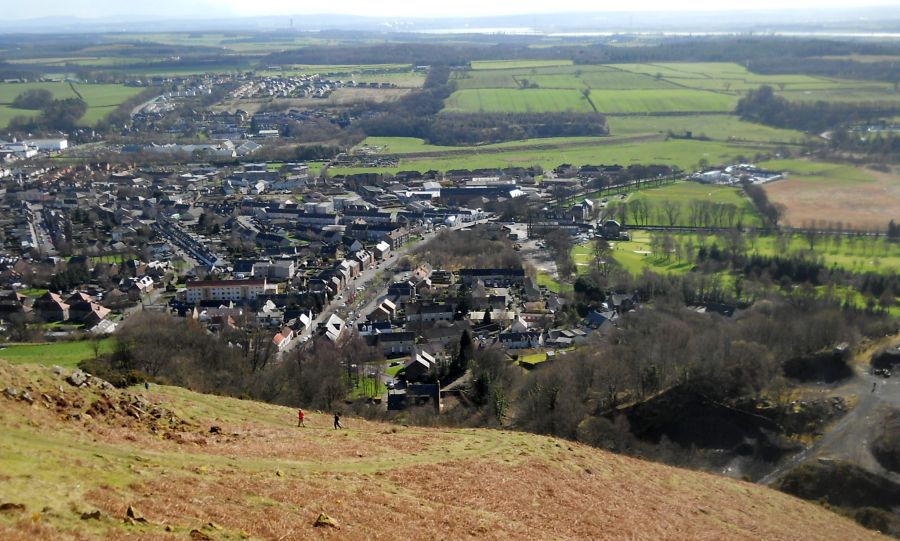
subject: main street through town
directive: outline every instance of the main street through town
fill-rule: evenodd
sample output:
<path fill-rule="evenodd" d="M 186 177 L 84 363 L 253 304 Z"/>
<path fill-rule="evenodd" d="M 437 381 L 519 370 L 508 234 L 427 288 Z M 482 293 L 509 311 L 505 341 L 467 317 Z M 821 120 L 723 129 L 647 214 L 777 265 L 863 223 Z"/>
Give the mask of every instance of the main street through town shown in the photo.
<path fill-rule="evenodd" d="M 335 314 L 349 324 L 351 319 L 355 322 L 363 319 L 385 296 L 387 288 L 396 278 L 394 270 L 398 262 L 411 251 L 428 242 L 442 231 L 457 230 L 488 222 L 490 217 L 475 221 L 459 223 L 451 227 L 446 227 L 426 232 L 417 240 L 409 242 L 390 254 L 386 260 L 378 262 L 375 266 L 364 270 L 353 280 L 348 285 L 345 291 L 333 298 L 313 321 L 311 327 L 315 333 L 319 325 L 327 321 L 331 315 Z M 287 353 L 299 345 L 306 343 L 299 340 L 293 340 L 283 353 Z"/>

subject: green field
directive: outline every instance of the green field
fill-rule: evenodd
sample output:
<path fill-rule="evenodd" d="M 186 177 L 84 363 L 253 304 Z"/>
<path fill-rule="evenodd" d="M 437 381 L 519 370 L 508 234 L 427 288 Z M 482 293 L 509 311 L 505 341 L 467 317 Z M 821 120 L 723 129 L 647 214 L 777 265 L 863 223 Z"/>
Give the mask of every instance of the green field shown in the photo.
<path fill-rule="evenodd" d="M 686 132 L 691 132 L 693 137 L 720 140 L 748 141 L 772 143 L 787 143 L 803 141 L 808 137 L 800 131 L 776 128 L 741 120 L 734 115 L 714 114 L 663 116 L 611 116 L 607 118 L 611 136 L 630 136 L 655 133 L 664 134 L 671 132 L 677 135 L 682 135 Z"/>
<path fill-rule="evenodd" d="M 597 110 L 611 114 L 697 112 L 726 112 L 732 110 L 743 92 L 768 84 L 787 99 L 796 100 L 856 101 L 898 103 L 900 96 L 889 83 L 862 81 L 792 74 L 768 75 L 752 73 L 742 66 L 732 63 L 667 63 L 599 65 L 564 65 L 555 62 L 535 63 L 510 61 L 478 63 L 478 68 L 454 73 L 453 80 L 461 91 L 497 89 L 518 89 L 534 85 L 545 91 L 561 91 L 558 101 L 565 100 L 570 90 L 592 89 L 591 99 Z M 497 94 L 487 93 L 478 97 L 464 95 L 447 101 L 447 111 L 523 111 L 540 110 L 542 102 L 501 106 L 496 103 Z M 544 98 L 549 111 L 561 110 L 551 98 Z"/>
<path fill-rule="evenodd" d="M 797 159 L 789 160 L 773 160 L 762 162 L 758 165 L 763 168 L 779 171 L 786 171 L 794 175 L 803 177 L 819 185 L 841 185 L 874 182 L 871 174 L 862 168 L 847 165 L 825 162 L 821 162 Z"/>
<path fill-rule="evenodd" d="M 475 70 L 518 69 L 539 68 L 555 66 L 568 66 L 573 64 L 572 60 L 559 59 L 561 60 L 501 60 L 471 61 L 471 68 Z"/>
<path fill-rule="evenodd" d="M 75 88 L 82 96 L 88 105 L 88 109 L 81 122 L 89 125 L 93 125 L 113 111 L 123 102 L 143 91 L 145 89 L 115 84 L 74 84 Z M 30 117 L 37 115 L 39 111 L 25 110 L 12 108 L 10 104 L 19 94 L 31 89 L 45 89 L 51 91 L 56 99 L 77 98 L 68 83 L 51 83 L 0 84 L 0 126 L 6 126 L 13 117 L 20 116 Z"/>
<path fill-rule="evenodd" d="M 858 273 L 872 272 L 885 274 L 900 272 L 900 246 L 883 238 L 846 236 L 837 241 L 836 237 L 823 235 L 815 241 L 814 249 L 810 250 L 808 240 L 802 235 L 790 235 L 781 240 L 774 236 L 744 236 L 746 253 L 767 256 L 797 256 L 821 258 L 826 267 L 835 267 Z M 631 240 L 614 242 L 614 258 L 633 274 L 639 274 L 645 267 L 657 272 L 685 273 L 693 266 L 686 261 L 679 262 L 673 257 L 667 261 L 658 254 L 651 253 L 650 242 L 651 233 L 645 230 L 630 230 Z M 727 245 L 727 241 L 716 235 L 708 235 L 701 239 L 699 235 L 691 233 L 672 233 L 677 242 L 686 243 L 690 240 L 696 246 L 717 244 L 721 248 Z M 573 254 L 577 263 L 588 263 L 591 259 L 589 244 L 575 247 Z"/>
<path fill-rule="evenodd" d="M 762 225 L 759 217 L 748 198 L 744 196 L 739 188 L 724 186 L 713 186 L 687 181 L 634 192 L 627 198 L 628 202 L 638 199 L 642 199 L 650 205 L 651 210 L 649 220 L 652 225 L 666 224 L 665 217 L 657 215 L 663 201 L 673 201 L 681 204 L 681 214 L 675 225 L 690 226 L 689 219 L 688 206 L 694 201 L 707 201 L 720 204 L 731 204 L 736 206 L 742 214 L 742 222 L 744 226 L 755 227 Z"/>
<path fill-rule="evenodd" d="M 385 172 L 394 173 L 405 170 L 427 171 L 433 169 L 439 171 L 464 168 L 469 169 L 481 168 L 522 167 L 537 165 L 552 169 L 564 163 L 581 165 L 588 164 L 615 163 L 625 165 L 641 163 L 646 164 L 665 164 L 691 171 L 702 158 L 713 164 L 730 162 L 737 156 L 752 157 L 757 154 L 771 151 L 770 147 L 758 145 L 724 143 L 712 141 L 674 140 L 667 141 L 655 140 L 644 142 L 630 142 L 622 143 L 610 140 L 600 140 L 596 144 L 548 146 L 529 150 L 512 147 L 507 150 L 480 153 L 474 152 L 455 156 L 402 158 L 398 166 L 378 168 L 333 167 L 328 170 L 330 175 L 348 174 L 364 172 Z"/>
<path fill-rule="evenodd" d="M 355 147 L 354 150 L 359 150 L 365 147 L 378 154 L 402 154 L 439 153 L 462 153 L 471 152 L 476 153 L 483 150 L 498 149 L 511 149 L 549 146 L 562 148 L 568 145 L 579 145 L 595 143 L 599 144 L 610 139 L 603 137 L 584 137 L 537 138 L 473 146 L 444 146 L 427 144 L 423 139 L 408 137 L 368 137 Z"/>
<path fill-rule="evenodd" d="M 14 364 L 38 364 L 48 366 L 57 365 L 71 368 L 77 366 L 79 362 L 94 357 L 93 344 L 88 339 L 79 341 L 60 342 L 45 344 L 20 344 L 7 346 L 0 350 L 0 359 L 5 359 Z M 107 353 L 112 351 L 113 344 L 111 339 L 103 339 L 101 343 L 101 353 Z"/>
<path fill-rule="evenodd" d="M 734 109 L 737 102 L 737 97 L 719 93 L 680 89 L 666 90 L 645 90 L 641 89 L 624 91 L 608 90 L 593 90 L 590 95 L 590 99 L 595 105 L 598 111 L 605 113 L 651 113 L 674 112 L 728 112 Z"/>
<path fill-rule="evenodd" d="M 456 91 L 446 100 L 443 112 L 448 113 L 529 113 L 552 112 L 593 112 L 590 101 L 584 98 L 580 92 L 573 90 L 535 89 L 466 89 Z"/>

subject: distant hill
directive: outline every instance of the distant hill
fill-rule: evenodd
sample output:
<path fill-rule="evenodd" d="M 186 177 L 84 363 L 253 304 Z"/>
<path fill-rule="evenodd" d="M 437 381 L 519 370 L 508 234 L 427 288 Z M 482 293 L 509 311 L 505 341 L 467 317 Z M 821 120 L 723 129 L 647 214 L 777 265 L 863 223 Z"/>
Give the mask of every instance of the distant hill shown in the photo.
<path fill-rule="evenodd" d="M 198 394 L 179 388 L 151 386 L 119 391 L 92 377 L 83 382 L 68 370 L 11 365 L 0 360 L 0 539 L 273 539 L 498 539 L 766 539 L 879 539 L 883 538 L 821 507 L 760 486 L 620 456 L 562 440 L 522 433 L 479 429 L 455 430 L 415 428 L 344 418 L 345 430 L 333 430 L 330 414 L 308 413 L 305 428 L 297 428 L 295 410 L 260 403 Z"/>

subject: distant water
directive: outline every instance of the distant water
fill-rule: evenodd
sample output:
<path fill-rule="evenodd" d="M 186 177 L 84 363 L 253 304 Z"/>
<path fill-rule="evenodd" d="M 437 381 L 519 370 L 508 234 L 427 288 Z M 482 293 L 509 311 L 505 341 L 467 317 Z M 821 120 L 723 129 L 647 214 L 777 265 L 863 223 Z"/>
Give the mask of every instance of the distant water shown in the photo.
<path fill-rule="evenodd" d="M 471 27 L 424 30 L 418 30 L 413 32 L 427 34 L 455 34 L 508 35 L 543 35 L 549 37 L 607 37 L 619 35 L 662 36 L 734 36 L 751 34 L 757 36 L 829 37 L 889 39 L 900 39 L 900 32 L 800 31 L 758 31 L 754 30 L 730 31 L 636 31 L 624 29 L 620 31 L 585 31 L 563 32 L 548 32 L 529 27 Z"/>

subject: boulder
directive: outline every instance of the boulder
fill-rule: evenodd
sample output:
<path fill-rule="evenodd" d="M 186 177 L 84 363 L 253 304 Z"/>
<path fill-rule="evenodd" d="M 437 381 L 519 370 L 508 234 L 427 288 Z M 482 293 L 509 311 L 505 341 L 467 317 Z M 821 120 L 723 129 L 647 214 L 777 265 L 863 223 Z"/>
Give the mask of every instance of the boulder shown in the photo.
<path fill-rule="evenodd" d="M 91 512 L 84 512 L 80 515 L 82 520 L 100 520 L 102 515 L 100 510 L 96 510 Z"/>
<path fill-rule="evenodd" d="M 19 394 L 17 389 L 13 387 L 8 387 L 4 389 L 3 394 L 7 397 L 13 399 L 17 398 Z"/>
<path fill-rule="evenodd" d="M 148 521 L 132 506 L 130 504 L 126 512 L 126 519 L 130 519 L 135 522 L 140 522 L 144 523 Z"/>
<path fill-rule="evenodd" d="M 197 541 L 214 541 L 212 537 L 205 533 L 197 529 L 190 530 L 190 539 Z"/>
<path fill-rule="evenodd" d="M 21 394 L 20 398 L 21 400 L 26 402 L 30 405 L 34 403 L 34 399 L 32 397 L 29 392 L 26 391 Z"/>
<path fill-rule="evenodd" d="M 320 513 L 314 523 L 314 527 L 325 527 L 340 528 L 337 522 L 332 518 L 324 513 Z"/>
<path fill-rule="evenodd" d="M 65 379 L 71 385 L 76 387 L 80 387 L 84 385 L 88 382 L 89 375 L 79 370 L 76 370 Z"/>

